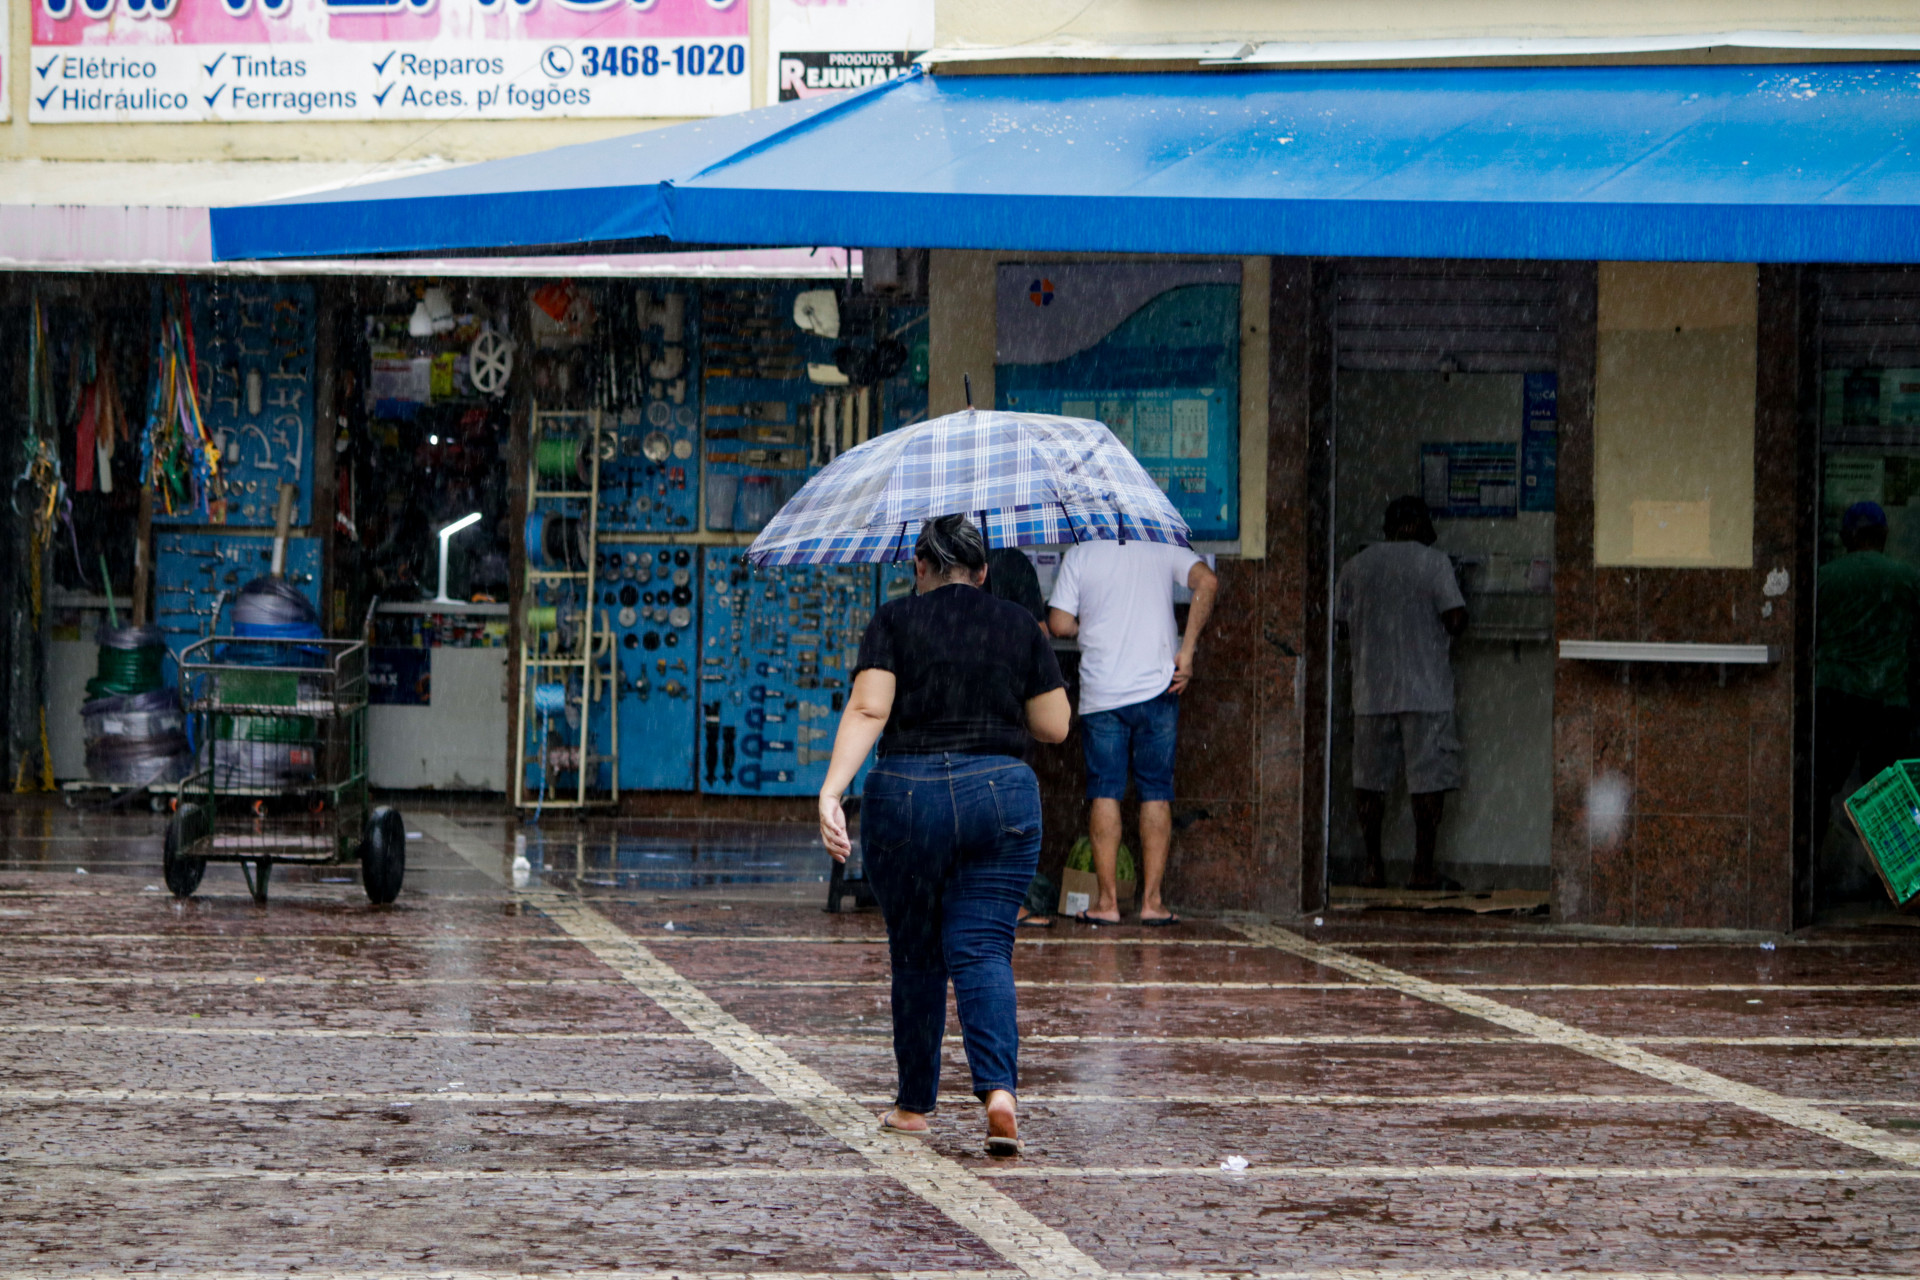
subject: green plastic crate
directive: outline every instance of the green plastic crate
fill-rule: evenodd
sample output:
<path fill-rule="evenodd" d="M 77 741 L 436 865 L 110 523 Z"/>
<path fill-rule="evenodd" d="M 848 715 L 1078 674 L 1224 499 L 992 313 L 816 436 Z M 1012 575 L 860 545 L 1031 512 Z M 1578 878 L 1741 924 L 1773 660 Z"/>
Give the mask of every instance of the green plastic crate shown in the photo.
<path fill-rule="evenodd" d="M 229 706 L 261 706 L 290 707 L 298 704 L 300 677 L 295 673 L 225 669 L 217 673 L 217 704 Z"/>
<path fill-rule="evenodd" d="M 1920 760 L 1901 760 L 1883 770 L 1845 802 L 1845 808 L 1870 853 L 1876 868 L 1895 903 L 1904 907 L 1920 896 Z"/>

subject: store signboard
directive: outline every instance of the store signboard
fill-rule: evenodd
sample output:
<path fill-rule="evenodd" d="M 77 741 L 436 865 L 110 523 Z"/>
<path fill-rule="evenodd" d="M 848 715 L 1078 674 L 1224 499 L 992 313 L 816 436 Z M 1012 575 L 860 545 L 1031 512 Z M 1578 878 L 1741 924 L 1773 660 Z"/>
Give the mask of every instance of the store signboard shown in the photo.
<path fill-rule="evenodd" d="M 1238 263 L 1075 264 L 1041 263 L 1000 266 L 997 279 L 995 395 L 997 407 L 1097 420 L 1114 432 L 1173 501 L 1200 542 L 1235 541 L 1239 536 L 1240 267 Z"/>
<path fill-rule="evenodd" d="M 37 123 L 705 116 L 749 107 L 748 0 L 22 0 L 33 5 L 28 118 Z"/>
<path fill-rule="evenodd" d="M 907 75 L 916 60 L 934 41 L 934 0 L 769 0 L 768 12 L 770 97 L 780 102 L 848 89 L 856 89 Z"/>

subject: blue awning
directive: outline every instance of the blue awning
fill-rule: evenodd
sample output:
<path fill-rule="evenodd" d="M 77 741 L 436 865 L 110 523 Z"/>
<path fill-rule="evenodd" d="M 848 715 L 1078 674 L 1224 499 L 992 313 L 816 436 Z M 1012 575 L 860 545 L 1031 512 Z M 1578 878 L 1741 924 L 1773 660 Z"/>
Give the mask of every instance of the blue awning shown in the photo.
<path fill-rule="evenodd" d="M 233 259 L 632 245 L 870 245 L 1027 250 L 1567 259 L 1899 262 L 1920 260 L 1920 65 L 1795 65 L 980 76 L 919 74 L 881 86 L 536 154 L 264 204 L 212 211 L 215 257 Z"/>

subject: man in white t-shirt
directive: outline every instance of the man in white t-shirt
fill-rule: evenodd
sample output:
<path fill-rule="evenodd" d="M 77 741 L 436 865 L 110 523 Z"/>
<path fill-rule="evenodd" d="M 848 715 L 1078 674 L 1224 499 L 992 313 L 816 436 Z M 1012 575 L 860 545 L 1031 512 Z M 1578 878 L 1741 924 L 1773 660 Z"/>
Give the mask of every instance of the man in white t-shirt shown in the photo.
<path fill-rule="evenodd" d="M 1096 540 L 1077 545 L 1065 554 L 1049 602 L 1049 626 L 1055 637 L 1078 637 L 1081 649 L 1079 706 L 1087 767 L 1087 796 L 1093 802 L 1089 828 L 1099 897 L 1078 919 L 1090 923 L 1120 923 L 1115 867 L 1121 835 L 1121 809 L 1131 769 L 1139 798 L 1142 849 L 1141 924 L 1165 926 L 1180 922 L 1161 902 L 1161 884 L 1169 852 L 1179 697 L 1191 678 L 1194 649 L 1213 608 L 1218 579 L 1202 559 L 1187 548 L 1154 542 Z M 1182 586 L 1193 593 L 1185 636 L 1179 635 L 1173 610 L 1175 591 Z"/>
<path fill-rule="evenodd" d="M 1460 747 L 1455 728 L 1451 643 L 1467 626 L 1466 610 L 1450 558 L 1431 544 L 1437 539 L 1424 500 L 1410 496 L 1396 499 L 1388 505 L 1383 529 L 1388 540 L 1366 547 L 1343 567 L 1336 587 L 1334 617 L 1347 636 L 1351 657 L 1354 737 L 1353 762 L 1356 813 L 1362 828 L 1367 860 L 1364 886 L 1385 886 L 1382 838 L 1386 798 L 1403 764 L 1415 823 L 1415 859 L 1410 889 L 1461 888 L 1435 870 L 1435 853 L 1446 793 L 1460 787 Z"/>

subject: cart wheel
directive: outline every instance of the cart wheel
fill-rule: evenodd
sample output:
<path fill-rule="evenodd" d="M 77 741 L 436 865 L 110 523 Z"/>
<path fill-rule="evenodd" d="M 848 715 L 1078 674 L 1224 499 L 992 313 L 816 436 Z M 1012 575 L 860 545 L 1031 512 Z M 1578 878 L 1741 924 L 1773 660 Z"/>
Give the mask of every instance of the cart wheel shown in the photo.
<path fill-rule="evenodd" d="M 163 876 L 169 891 L 177 897 L 185 898 L 193 894 L 204 874 L 205 859 L 181 856 L 181 850 L 202 835 L 202 812 L 198 806 L 189 804 L 179 808 L 169 819 L 163 842 Z"/>
<path fill-rule="evenodd" d="M 406 833 L 404 821 L 396 810 L 383 806 L 374 809 L 369 817 L 366 834 L 361 847 L 363 885 L 371 902 L 377 905 L 389 904 L 397 898 L 404 877 Z"/>

